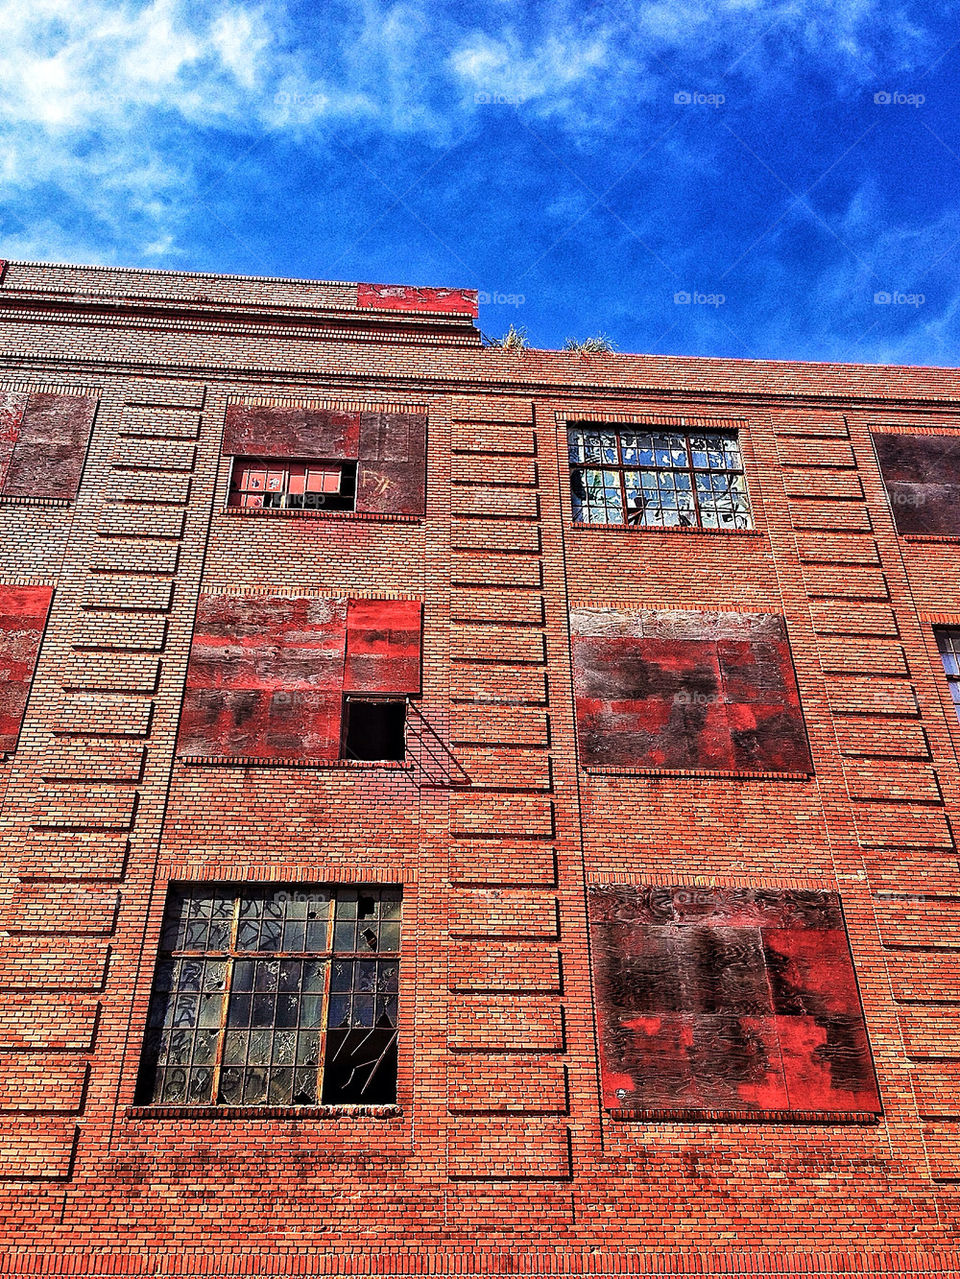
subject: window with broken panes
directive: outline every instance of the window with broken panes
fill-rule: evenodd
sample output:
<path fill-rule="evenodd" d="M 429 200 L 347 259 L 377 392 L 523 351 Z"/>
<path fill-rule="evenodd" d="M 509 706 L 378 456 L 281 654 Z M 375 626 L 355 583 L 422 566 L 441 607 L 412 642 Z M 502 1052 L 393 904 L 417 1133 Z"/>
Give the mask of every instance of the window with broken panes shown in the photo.
<path fill-rule="evenodd" d="M 934 627 L 934 632 L 956 713 L 960 720 L 960 627 Z"/>
<path fill-rule="evenodd" d="M 574 522 L 595 524 L 740 530 L 754 527 L 737 432 L 673 432 L 644 430 L 632 427 L 614 429 L 598 425 L 576 425 L 567 430 Z"/>
<path fill-rule="evenodd" d="M 401 894 L 398 888 L 308 886 L 257 888 L 207 885 L 171 888 L 165 912 L 137 1096 L 142 1104 L 268 1106 L 388 1104 L 396 1101 L 398 988 Z"/>
<path fill-rule="evenodd" d="M 357 464 L 351 461 L 301 462 L 281 460 L 255 460 L 237 457 L 233 467 L 228 504 L 250 509 L 353 510 L 355 505 Z"/>

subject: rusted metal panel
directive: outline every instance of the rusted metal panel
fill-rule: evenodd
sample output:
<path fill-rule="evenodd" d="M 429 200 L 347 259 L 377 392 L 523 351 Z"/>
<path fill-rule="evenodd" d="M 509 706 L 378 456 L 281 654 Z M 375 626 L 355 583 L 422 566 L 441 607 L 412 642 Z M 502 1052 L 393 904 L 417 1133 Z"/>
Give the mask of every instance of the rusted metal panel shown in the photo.
<path fill-rule="evenodd" d="M 346 629 L 347 601 L 343 599 L 294 598 L 276 595 L 236 596 L 201 594 L 199 602 L 178 743 L 180 755 L 271 759 L 301 757 L 335 760 L 339 756 L 341 705 Z"/>
<path fill-rule="evenodd" d="M 478 316 L 478 295 L 476 290 L 447 288 L 437 288 L 361 283 L 357 285 L 357 307 L 361 309 L 394 310 L 410 312 L 448 313 L 463 314 L 474 317 Z"/>
<path fill-rule="evenodd" d="M 767 614 L 584 610 L 571 615 L 580 759 L 585 766 L 809 772 L 812 767 L 788 640 L 782 618 Z"/>
<path fill-rule="evenodd" d="M 689 1110 L 880 1113 L 880 1101 L 838 894 L 828 892 L 617 886 L 592 888 L 588 897 L 600 1031 L 604 1103 L 609 1110 Z"/>
<path fill-rule="evenodd" d="M 935 435 L 879 433 L 873 437 L 878 460 L 898 531 L 902 533 L 921 533 L 960 536 L 960 435 Z"/>
<path fill-rule="evenodd" d="M 354 459 L 358 456 L 360 414 L 356 412 L 339 412 L 294 406 L 265 406 L 233 404 L 227 408 L 222 450 L 224 454 L 265 458 Z"/>
<path fill-rule="evenodd" d="M 200 597 L 177 750 L 182 756 L 227 758 L 336 760 L 340 755 L 343 693 L 403 694 L 420 692 L 421 603 L 417 601 L 337 599 L 270 595 L 204 595 Z"/>
<path fill-rule="evenodd" d="M 0 753 L 15 749 L 29 693 L 53 592 L 49 586 L 0 586 Z"/>
<path fill-rule="evenodd" d="M 97 404 L 93 397 L 36 392 L 29 395 L 23 412 L 18 434 L 3 485 L 3 495 L 12 496 L 70 499 L 76 497 Z"/>
<path fill-rule="evenodd" d="M 422 606 L 419 601 L 350 599 L 347 612 L 346 653 L 343 685 L 344 691 L 352 693 L 419 694 L 421 681 L 421 656 Z"/>
<path fill-rule="evenodd" d="M 365 413 L 361 415 L 356 510 L 370 513 L 423 514 L 425 509 L 426 416 L 421 414 Z"/>

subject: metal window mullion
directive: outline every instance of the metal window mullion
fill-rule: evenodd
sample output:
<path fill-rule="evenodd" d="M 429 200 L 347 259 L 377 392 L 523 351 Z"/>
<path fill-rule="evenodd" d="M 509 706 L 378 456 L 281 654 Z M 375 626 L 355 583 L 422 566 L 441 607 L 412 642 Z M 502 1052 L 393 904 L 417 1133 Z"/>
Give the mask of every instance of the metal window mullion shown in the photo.
<path fill-rule="evenodd" d="M 333 950 L 337 897 L 334 892 L 331 896 L 328 918 L 327 940 L 325 949 L 326 959 L 322 996 L 323 1003 L 321 1012 L 317 1074 L 316 1104 L 322 1104 L 326 1060 L 330 990 L 334 949 Z"/>
<path fill-rule="evenodd" d="M 685 470 L 691 480 L 691 490 L 693 507 L 697 528 L 703 528 L 699 498 L 696 487 L 696 469 L 693 463 L 691 439 L 689 434 L 684 434 L 683 437 L 687 460 Z"/>
<path fill-rule="evenodd" d="M 621 493 L 622 522 L 625 527 L 629 527 L 627 499 L 625 480 L 625 466 L 623 458 L 621 432 L 617 430 L 614 434 L 616 439 L 617 453 L 618 476 Z"/>
<path fill-rule="evenodd" d="M 220 1104 L 220 1082 L 226 1039 L 229 1002 L 231 997 L 235 963 L 239 955 L 237 944 L 240 906 L 242 894 L 236 894 L 234 898 L 227 961 L 227 970 L 221 1016 L 221 1021 L 213 1069 L 211 1092 L 211 1100 L 213 1104 Z"/>

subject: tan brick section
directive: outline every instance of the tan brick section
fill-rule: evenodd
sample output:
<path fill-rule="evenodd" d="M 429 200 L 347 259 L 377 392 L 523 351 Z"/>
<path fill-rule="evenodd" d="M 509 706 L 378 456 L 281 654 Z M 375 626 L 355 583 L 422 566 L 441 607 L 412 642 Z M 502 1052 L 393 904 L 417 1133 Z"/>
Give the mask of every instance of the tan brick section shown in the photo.
<path fill-rule="evenodd" d="M 405 309 L 375 307 L 377 292 L 346 284 L 9 263 L 0 281 L 0 391 L 89 397 L 97 407 L 77 500 L 0 498 L 0 582 L 54 587 L 53 602 L 16 751 L 0 763 L 0 1201 L 1 1275 L 960 1275 L 960 871 L 954 834 L 960 810 L 960 732 L 931 627 L 960 624 L 960 539 L 898 536 L 872 444 L 873 431 L 956 430 L 960 424 L 960 371 L 486 350 L 469 315 L 423 289 Z M 638 1118 L 602 1109 L 586 901 L 590 883 L 839 892 L 883 1104 L 882 1116 L 708 1114 Z M 135 1105 L 136 1084 L 167 883 L 403 885 L 398 1105 L 383 1108 L 230 1109 Z M 404 767 L 224 765 L 177 761 L 174 747 L 200 590 L 423 601 L 423 696 L 413 702 Z M 785 617 L 814 767 L 814 776 L 580 769 L 577 758 L 569 624 L 570 607 L 774 613 Z M 228 401 L 427 415 L 426 515 L 230 513 L 222 435 Z M 575 421 L 738 430 L 756 526 L 746 533 L 685 532 L 573 524 L 565 429 Z"/>

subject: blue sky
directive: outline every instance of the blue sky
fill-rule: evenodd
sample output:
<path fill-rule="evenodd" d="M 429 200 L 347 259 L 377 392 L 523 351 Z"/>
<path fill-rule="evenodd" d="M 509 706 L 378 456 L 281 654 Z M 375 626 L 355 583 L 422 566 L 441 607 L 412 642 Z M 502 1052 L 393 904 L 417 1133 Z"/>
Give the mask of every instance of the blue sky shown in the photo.
<path fill-rule="evenodd" d="M 523 324 L 533 346 L 552 347 L 602 331 L 624 352 L 937 364 L 960 364 L 960 11 L 956 6 L 876 0 L 652 0 L 648 3 L 385 2 L 109 3 L 105 0 L 0 0 L 0 256 L 234 273 L 474 287 L 482 291 L 481 326 L 492 337 Z"/>

